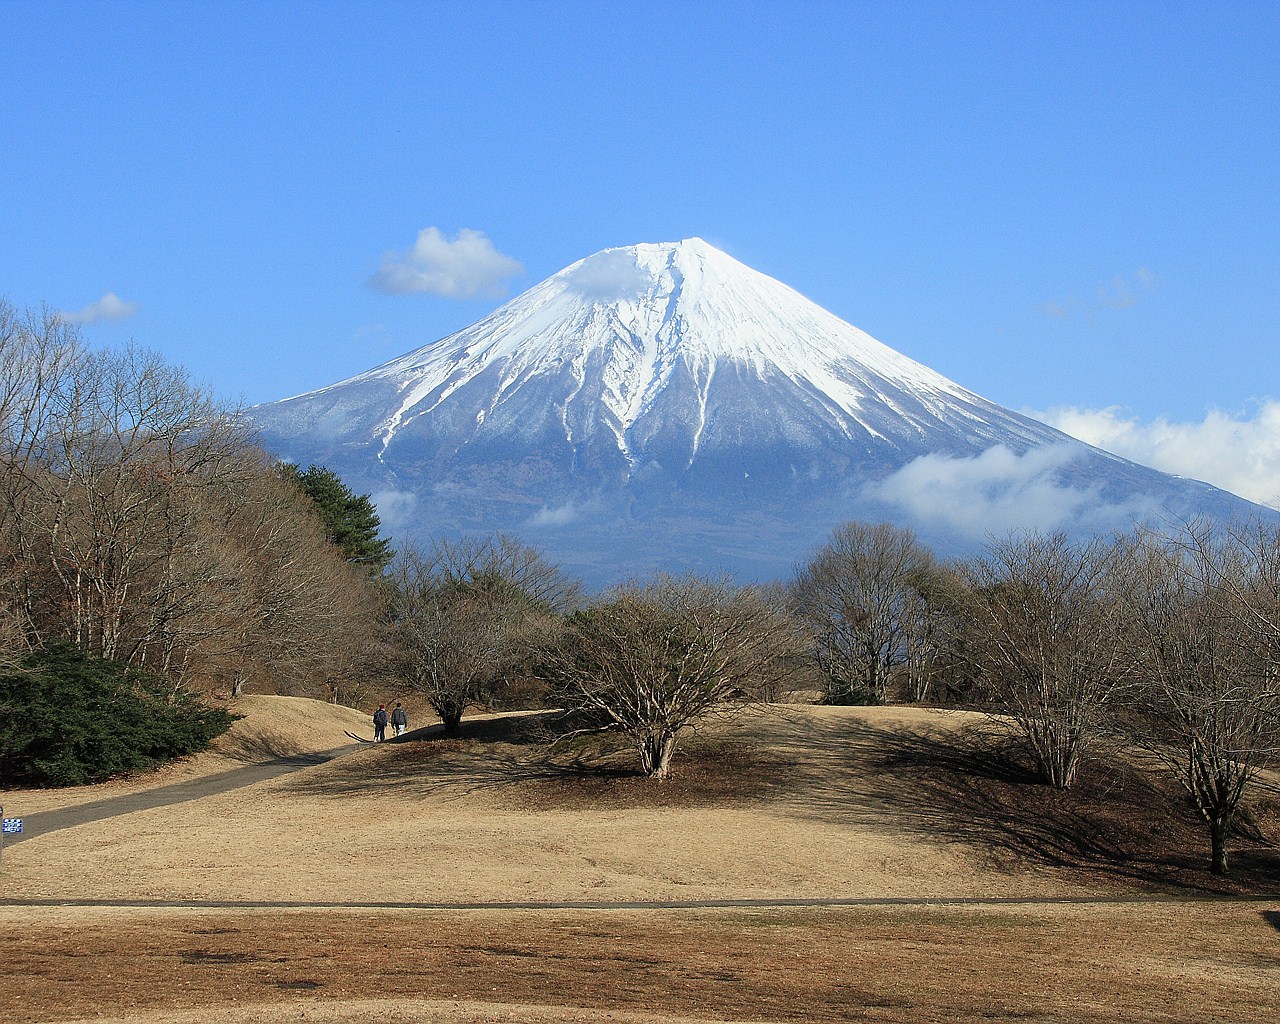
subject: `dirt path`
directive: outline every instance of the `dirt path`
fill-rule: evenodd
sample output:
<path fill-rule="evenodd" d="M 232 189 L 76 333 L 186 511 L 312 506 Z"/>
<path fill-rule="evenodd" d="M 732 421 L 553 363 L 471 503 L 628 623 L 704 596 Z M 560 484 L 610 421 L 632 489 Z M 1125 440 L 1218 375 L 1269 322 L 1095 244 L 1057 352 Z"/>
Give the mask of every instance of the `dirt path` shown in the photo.
<path fill-rule="evenodd" d="M 121 815 L 219 795 L 260 782 L 273 779 L 304 768 L 322 764 L 359 749 L 362 744 L 352 744 L 327 751 L 276 758 L 262 763 L 252 764 L 214 775 L 199 777 L 176 784 L 107 798 L 88 803 L 24 816 L 24 832 L 4 837 L 6 847 L 43 835 Z"/>

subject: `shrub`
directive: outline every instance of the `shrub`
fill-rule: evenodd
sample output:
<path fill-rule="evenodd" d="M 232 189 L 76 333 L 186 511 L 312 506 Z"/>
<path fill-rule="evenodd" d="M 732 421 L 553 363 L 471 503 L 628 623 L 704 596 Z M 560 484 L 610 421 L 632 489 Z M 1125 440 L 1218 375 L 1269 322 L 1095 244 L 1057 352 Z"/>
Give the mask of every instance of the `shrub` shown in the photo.
<path fill-rule="evenodd" d="M 58 787 L 101 781 L 121 773 L 149 768 L 200 750 L 229 727 L 236 717 L 224 710 L 207 707 L 186 691 L 176 690 L 164 680 L 121 664 L 92 657 L 71 646 L 61 645 L 28 654 L 19 667 L 0 676 L 0 775 L 8 783 Z"/>
<path fill-rule="evenodd" d="M 795 623 L 765 591 L 697 578 L 660 576 L 645 585 L 629 584 L 619 588 L 607 599 L 569 618 L 558 649 L 551 652 L 549 669 L 561 703 L 587 731 L 615 730 L 627 736 L 636 750 L 641 774 L 660 780 L 669 777 L 671 760 L 682 734 L 713 713 L 730 711 L 763 690 L 776 690 L 775 675 L 793 660 L 797 647 Z"/>

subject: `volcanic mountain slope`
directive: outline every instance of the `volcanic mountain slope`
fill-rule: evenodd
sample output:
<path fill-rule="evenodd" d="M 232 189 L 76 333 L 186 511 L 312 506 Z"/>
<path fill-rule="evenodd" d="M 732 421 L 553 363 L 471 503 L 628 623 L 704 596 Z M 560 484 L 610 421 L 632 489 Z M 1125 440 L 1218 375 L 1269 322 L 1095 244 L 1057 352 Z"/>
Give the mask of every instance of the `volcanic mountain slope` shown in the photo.
<path fill-rule="evenodd" d="M 1248 504 L 1210 487 L 1157 473 L 1086 446 L 1043 424 L 993 404 L 884 345 L 788 288 L 698 239 L 604 250 L 557 273 L 464 330 L 329 388 L 251 409 L 269 448 L 287 460 L 327 465 L 379 501 L 389 527 L 400 537 L 504 530 L 521 534 L 596 583 L 652 568 L 720 568 L 756 576 L 782 576 L 839 522 L 856 517 L 889 518 L 915 527 L 946 550 L 972 544 L 976 527 L 1103 528 L 1152 512 L 1234 514 Z"/>

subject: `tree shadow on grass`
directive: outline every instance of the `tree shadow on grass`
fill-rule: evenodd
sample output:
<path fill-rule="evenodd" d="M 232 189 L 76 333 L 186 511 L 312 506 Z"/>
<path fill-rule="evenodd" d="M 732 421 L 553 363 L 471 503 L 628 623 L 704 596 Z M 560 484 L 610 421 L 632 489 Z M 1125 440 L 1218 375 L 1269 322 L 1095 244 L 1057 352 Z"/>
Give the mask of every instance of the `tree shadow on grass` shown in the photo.
<path fill-rule="evenodd" d="M 514 808 L 529 811 L 616 809 L 643 807 L 722 806 L 756 802 L 782 787 L 789 765 L 769 757 L 755 745 L 733 736 L 689 734 L 682 742 L 671 778 L 658 782 L 639 773 L 634 751 L 616 734 L 581 737 L 568 743 L 555 743 L 561 731 L 558 712 L 464 720 L 457 735 L 449 736 L 436 724 L 333 763 L 321 772 L 291 778 L 284 786 L 299 796 L 347 799 L 386 793 L 420 798 L 437 794 L 454 798 L 497 793 Z"/>
<path fill-rule="evenodd" d="M 221 745 L 211 747 L 212 752 L 228 760 L 249 765 L 262 764 L 282 759 L 303 759 L 314 757 L 318 763 L 329 758 L 334 751 L 317 751 L 286 733 L 278 733 L 267 730 L 250 735 L 237 735 Z M 351 740 L 363 742 L 362 737 L 343 731 Z"/>
<path fill-rule="evenodd" d="M 613 737 L 551 747 L 557 728 L 554 712 L 465 720 L 458 737 L 443 736 L 439 726 L 424 728 L 377 747 L 370 746 L 321 770 L 291 777 L 284 785 L 298 795 L 346 800 L 376 794 L 457 800 L 495 794 L 509 807 L 530 812 L 668 807 L 751 806 L 833 823 L 857 824 L 967 847 L 1001 870 L 1052 869 L 1080 884 L 1112 892 L 1119 881 L 1141 892 L 1258 893 L 1280 891 L 1280 847 L 1269 837 L 1280 825 L 1280 812 L 1263 802 L 1261 814 L 1241 813 L 1231 851 L 1233 878 L 1221 880 L 1208 873 L 1207 832 L 1176 783 L 1116 755 L 1091 764 L 1075 788 L 1063 792 L 1039 783 L 1012 738 L 988 724 L 942 719 L 939 726 L 844 718 L 824 720 L 772 712 L 741 729 L 713 730 L 686 738 L 677 754 L 672 778 L 661 782 L 638 775 L 632 752 Z"/>
<path fill-rule="evenodd" d="M 1065 792 L 1040 783 L 1012 737 L 984 727 L 970 727 L 943 731 L 880 727 L 860 721 L 847 723 L 845 765 L 831 787 L 806 786 L 799 799 L 806 813 L 834 821 L 849 816 L 867 818 L 934 840 L 960 843 L 982 852 L 997 868 L 1044 867 L 1065 871 L 1080 883 L 1127 881 L 1141 891 L 1227 893 L 1275 891 L 1280 885 L 1280 847 L 1270 841 L 1248 814 L 1241 815 L 1234 844 L 1232 878 L 1222 880 L 1208 873 L 1208 835 L 1177 784 L 1117 757 L 1088 764 L 1076 786 Z"/>
<path fill-rule="evenodd" d="M 546 741 L 549 713 L 464 720 L 457 735 L 446 734 L 440 724 L 424 727 L 379 744 L 372 744 L 327 766 L 323 771 L 291 777 L 283 788 L 298 796 L 347 799 L 383 794 L 420 798 L 440 793 L 467 796 L 540 773 L 536 752 Z"/>
<path fill-rule="evenodd" d="M 550 752 L 541 766 L 543 774 L 512 791 L 516 804 L 529 811 L 696 807 L 700 808 L 759 806 L 788 787 L 788 775 L 792 766 L 737 736 L 696 735 L 686 738 L 675 756 L 671 775 L 662 781 L 644 776 L 638 769 L 635 751 L 611 737 L 571 756 Z"/>

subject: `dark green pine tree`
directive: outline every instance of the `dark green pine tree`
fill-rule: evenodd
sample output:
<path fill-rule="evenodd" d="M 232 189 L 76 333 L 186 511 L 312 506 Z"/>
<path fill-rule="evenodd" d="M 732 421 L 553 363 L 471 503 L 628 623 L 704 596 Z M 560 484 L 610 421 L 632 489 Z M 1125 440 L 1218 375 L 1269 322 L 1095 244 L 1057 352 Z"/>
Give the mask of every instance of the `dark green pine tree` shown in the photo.
<path fill-rule="evenodd" d="M 281 473 L 284 478 L 293 481 L 311 500 L 331 542 L 341 548 L 347 561 L 370 568 L 374 573 L 380 573 L 394 556 L 389 540 L 379 536 L 380 520 L 369 495 L 356 495 L 332 470 L 314 465 L 302 472 L 294 464 L 282 464 Z"/>

